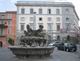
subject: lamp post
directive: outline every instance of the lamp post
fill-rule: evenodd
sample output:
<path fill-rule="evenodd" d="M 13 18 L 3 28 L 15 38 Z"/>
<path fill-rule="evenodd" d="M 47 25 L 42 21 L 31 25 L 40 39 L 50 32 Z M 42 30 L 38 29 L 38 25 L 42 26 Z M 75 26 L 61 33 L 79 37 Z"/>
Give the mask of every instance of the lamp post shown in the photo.
<path fill-rule="evenodd" d="M 34 12 L 34 16 L 33 14 L 34 18 L 33 25 L 33 29 L 36 30 L 36 12 Z"/>

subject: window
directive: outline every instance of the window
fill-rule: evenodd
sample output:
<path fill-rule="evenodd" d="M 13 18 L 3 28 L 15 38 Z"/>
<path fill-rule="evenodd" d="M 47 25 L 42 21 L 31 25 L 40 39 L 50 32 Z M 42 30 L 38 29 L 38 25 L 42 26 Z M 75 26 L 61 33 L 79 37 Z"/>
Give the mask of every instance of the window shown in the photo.
<path fill-rule="evenodd" d="M 66 23 L 65 26 L 66 24 L 66 31 L 69 31 L 71 27 L 70 23 Z"/>
<path fill-rule="evenodd" d="M 56 9 L 56 14 L 59 15 L 60 13 L 60 9 Z"/>
<path fill-rule="evenodd" d="M 53 19 L 50 17 L 48 17 L 48 21 L 51 21 Z"/>
<path fill-rule="evenodd" d="M 8 33 L 11 33 L 11 26 L 9 26 L 8 29 Z"/>
<path fill-rule="evenodd" d="M 4 24 L 5 23 L 4 18 L 5 20 L 5 15 L 1 15 L 1 20 L 2 18 L 1 23 L 2 24 Z"/>
<path fill-rule="evenodd" d="M 21 10 L 21 14 L 24 14 L 25 13 L 25 9 L 23 7 Z"/>
<path fill-rule="evenodd" d="M 12 21 L 8 20 L 8 26 L 11 26 L 11 22 Z"/>
<path fill-rule="evenodd" d="M 34 24 L 35 23 L 30 23 L 31 30 L 32 28 L 33 30 Z"/>
<path fill-rule="evenodd" d="M 25 19 L 25 17 L 21 17 L 21 21 L 24 21 Z"/>
<path fill-rule="evenodd" d="M 1 15 L 2 19 L 6 18 L 5 17 L 5 15 Z"/>
<path fill-rule="evenodd" d="M 66 20 L 67 21 L 70 19 L 67 17 Z"/>
<path fill-rule="evenodd" d="M 21 28 L 21 31 L 24 31 L 24 25 L 26 24 L 22 23 L 20 24 Z"/>
<path fill-rule="evenodd" d="M 11 22 L 12 21 L 8 20 L 8 33 L 12 32 L 11 31 Z"/>
<path fill-rule="evenodd" d="M 3 20 L 2 19 L 1 24 L 5 24 L 5 21 Z"/>
<path fill-rule="evenodd" d="M 33 21 L 35 19 L 32 17 L 30 17 L 30 21 Z"/>
<path fill-rule="evenodd" d="M 48 9 L 48 14 L 51 14 L 51 9 Z"/>
<path fill-rule="evenodd" d="M 40 7 L 39 12 L 39 14 L 42 14 L 42 9 Z"/>
<path fill-rule="evenodd" d="M 67 14 L 69 11 L 68 7 L 66 10 Z"/>
<path fill-rule="evenodd" d="M 12 15 L 10 14 L 8 14 L 8 19 L 11 19 L 12 17 Z"/>
<path fill-rule="evenodd" d="M 42 21 L 42 18 L 40 16 L 39 21 Z"/>
<path fill-rule="evenodd" d="M 34 14 L 32 7 L 30 10 L 30 14 Z"/>
<path fill-rule="evenodd" d="M 60 21 L 60 17 L 57 17 L 56 20 L 59 21 Z"/>
<path fill-rule="evenodd" d="M 50 33 L 53 29 L 53 24 L 51 23 L 47 23 L 47 29 Z"/>
<path fill-rule="evenodd" d="M 60 29 L 60 23 L 56 24 L 57 26 L 57 31 L 61 30 Z"/>

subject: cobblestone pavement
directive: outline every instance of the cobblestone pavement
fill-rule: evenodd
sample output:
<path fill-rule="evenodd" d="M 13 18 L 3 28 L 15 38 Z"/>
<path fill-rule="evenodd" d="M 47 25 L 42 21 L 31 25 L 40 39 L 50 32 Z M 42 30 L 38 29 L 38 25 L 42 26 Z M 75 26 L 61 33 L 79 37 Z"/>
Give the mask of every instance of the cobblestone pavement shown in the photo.
<path fill-rule="evenodd" d="M 54 52 L 53 53 L 50 57 L 45 57 L 39 58 L 41 57 L 36 57 L 22 58 L 16 58 L 16 56 L 12 54 L 12 53 L 9 49 L 5 48 L 0 48 L 0 61 L 80 61 L 80 56 L 79 58 L 78 52 L 73 53 L 75 52 L 69 52 L 59 51 L 55 48 Z"/>

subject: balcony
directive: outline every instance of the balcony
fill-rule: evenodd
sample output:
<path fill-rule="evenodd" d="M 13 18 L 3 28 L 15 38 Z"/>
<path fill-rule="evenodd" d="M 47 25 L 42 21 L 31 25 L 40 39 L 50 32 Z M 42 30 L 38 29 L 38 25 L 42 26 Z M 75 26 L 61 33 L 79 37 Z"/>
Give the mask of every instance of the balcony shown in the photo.
<path fill-rule="evenodd" d="M 0 28 L 7 28 L 8 26 L 4 24 L 0 24 Z"/>

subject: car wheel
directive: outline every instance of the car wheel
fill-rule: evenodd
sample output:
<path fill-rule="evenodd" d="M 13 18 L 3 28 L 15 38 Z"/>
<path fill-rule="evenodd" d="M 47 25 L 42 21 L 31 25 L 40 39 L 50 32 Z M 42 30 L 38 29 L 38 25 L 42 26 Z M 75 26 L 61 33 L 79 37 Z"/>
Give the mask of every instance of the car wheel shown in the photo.
<path fill-rule="evenodd" d="M 73 49 L 72 47 L 71 52 L 74 52 L 74 48 Z"/>
<path fill-rule="evenodd" d="M 69 49 L 67 47 L 66 51 L 69 52 Z"/>
<path fill-rule="evenodd" d="M 76 49 L 74 48 L 73 47 L 72 52 L 76 52 Z"/>

